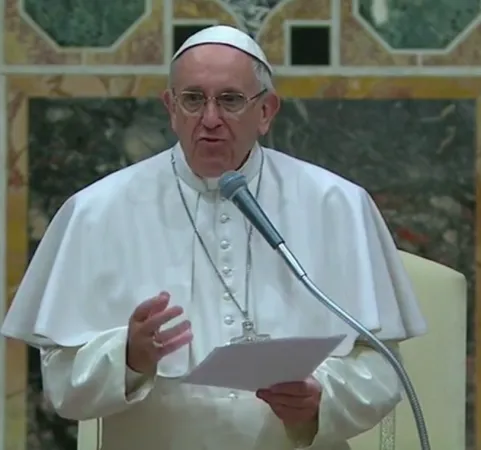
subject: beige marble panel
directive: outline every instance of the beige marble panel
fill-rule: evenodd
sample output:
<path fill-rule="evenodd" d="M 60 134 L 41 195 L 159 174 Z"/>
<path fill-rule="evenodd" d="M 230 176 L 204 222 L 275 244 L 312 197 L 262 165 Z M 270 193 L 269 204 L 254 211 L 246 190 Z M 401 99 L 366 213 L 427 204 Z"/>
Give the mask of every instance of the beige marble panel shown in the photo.
<path fill-rule="evenodd" d="M 152 8 L 151 12 L 148 17 L 144 18 L 132 32 L 122 39 L 119 45 L 115 49 L 107 51 L 83 50 L 83 65 L 160 65 L 164 64 L 164 25 L 164 9 L 163 0 L 151 0 Z"/>
<path fill-rule="evenodd" d="M 144 18 L 133 31 L 125 36 L 118 45 L 114 45 L 111 49 L 88 49 L 76 48 L 62 49 L 53 44 L 40 33 L 27 21 L 19 13 L 19 0 L 5 0 L 4 19 L 5 24 L 4 37 L 4 45 L 5 63 L 12 65 L 149 65 L 160 65 L 164 63 L 164 15 L 163 0 L 151 0 L 152 10 L 148 17 Z"/>
<path fill-rule="evenodd" d="M 353 14 L 353 1 L 339 0 L 341 3 L 341 31 L 340 54 L 341 65 L 350 66 L 413 66 L 417 64 L 417 59 L 415 55 L 395 54 L 390 52 L 374 37 L 372 32 L 359 22 Z"/>
<path fill-rule="evenodd" d="M 422 64 L 425 66 L 477 66 L 481 65 L 481 24 L 478 24 L 460 43 L 456 45 L 452 51 L 444 55 L 424 55 L 421 59 Z"/>
<path fill-rule="evenodd" d="M 5 444 L 5 450 L 29 450 L 27 445 L 26 434 L 26 425 L 27 407 L 25 394 L 22 392 L 7 398 L 6 405 L 6 409 L 8 413 L 6 416 L 5 431 L 6 429 Z"/>
<path fill-rule="evenodd" d="M 22 18 L 19 12 L 19 0 L 4 0 L 5 4 L 4 9 L 4 53 L 5 63 L 17 65 L 36 64 L 46 64 L 59 65 L 72 64 L 74 65 L 81 64 L 82 58 L 81 51 L 75 50 L 63 52 L 59 52 L 46 40 L 28 23 Z"/>
<path fill-rule="evenodd" d="M 224 5 L 221 2 L 213 0 L 201 0 L 197 1 L 183 0 L 175 0 L 173 3 L 173 18 L 177 20 L 186 19 L 193 19 L 211 21 L 215 21 L 221 24 L 239 27 L 239 23 L 233 13 Z"/>
<path fill-rule="evenodd" d="M 257 39 L 266 54 L 268 59 L 272 65 L 284 65 L 285 45 L 286 47 L 285 37 L 284 20 L 330 20 L 331 16 L 331 6 L 329 0 L 320 0 L 316 1 L 308 0 L 291 0 L 282 2 L 272 10 L 270 14 L 266 17 L 264 23 L 258 33 Z M 313 43 L 313 51 L 315 51 L 315 43 Z"/>

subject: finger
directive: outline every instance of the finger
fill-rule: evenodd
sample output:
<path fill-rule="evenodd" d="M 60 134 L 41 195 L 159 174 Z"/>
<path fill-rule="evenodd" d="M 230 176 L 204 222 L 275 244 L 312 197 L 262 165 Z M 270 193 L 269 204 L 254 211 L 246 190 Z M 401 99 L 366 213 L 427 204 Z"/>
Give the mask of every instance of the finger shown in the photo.
<path fill-rule="evenodd" d="M 188 344 L 192 341 L 193 337 L 193 333 L 189 330 L 167 342 L 164 342 L 162 347 L 158 349 L 158 357 L 160 358 L 168 355 L 169 354 L 174 352 L 180 348 Z"/>
<path fill-rule="evenodd" d="M 151 309 L 149 316 L 165 310 L 167 307 L 170 301 L 170 294 L 166 292 L 161 292 L 157 298 L 157 302 L 154 302 Z"/>
<path fill-rule="evenodd" d="M 273 394 L 269 392 L 258 392 L 257 397 L 263 400 L 273 407 L 276 406 L 281 407 L 285 407 L 293 409 L 301 409 L 310 408 L 312 403 L 313 403 L 311 397 L 303 397 L 295 396 L 280 394 Z"/>
<path fill-rule="evenodd" d="M 300 382 L 293 382 L 281 383 L 270 387 L 268 391 L 274 394 L 279 394 L 292 396 L 299 397 L 303 397 L 307 396 L 311 394 L 311 390 L 309 385 L 304 381 Z"/>
<path fill-rule="evenodd" d="M 171 340 L 191 329 L 191 321 L 186 320 L 166 330 L 160 331 L 155 332 L 154 340 L 157 342 L 162 344 Z"/>
<path fill-rule="evenodd" d="M 153 315 L 146 320 L 145 321 L 142 326 L 142 331 L 148 334 L 152 334 L 156 332 L 163 325 L 184 313 L 183 307 L 177 306 L 172 307 L 168 308 L 161 312 Z"/>
<path fill-rule="evenodd" d="M 169 293 L 164 292 L 143 302 L 139 305 L 137 307 L 132 314 L 132 318 L 136 321 L 142 322 L 148 318 L 151 314 L 154 307 L 156 311 L 162 311 L 167 307 L 170 297 Z"/>

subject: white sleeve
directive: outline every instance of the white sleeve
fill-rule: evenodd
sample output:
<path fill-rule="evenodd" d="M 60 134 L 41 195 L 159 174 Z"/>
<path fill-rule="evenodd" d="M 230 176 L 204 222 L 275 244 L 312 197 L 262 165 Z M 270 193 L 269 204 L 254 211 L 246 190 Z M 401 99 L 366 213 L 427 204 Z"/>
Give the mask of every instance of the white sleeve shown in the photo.
<path fill-rule="evenodd" d="M 366 347 L 355 347 L 349 355 L 343 358 L 333 357 L 329 358 L 320 365 L 313 375 L 320 383 L 322 387 L 322 395 L 319 410 L 317 431 L 305 427 L 305 432 L 287 433 L 292 436 L 297 434 L 296 447 L 308 450 L 325 449 L 326 445 L 344 442 L 376 426 L 386 415 L 392 411 L 402 398 L 401 393 L 401 385 L 396 373 L 388 361 L 381 355 L 373 350 Z M 393 350 L 397 351 L 397 346 L 390 346 Z"/>
<path fill-rule="evenodd" d="M 44 394 L 55 410 L 62 417 L 77 421 L 103 417 L 126 410 L 129 406 L 145 399 L 154 386 L 155 377 L 148 377 L 129 370 L 126 364 L 127 327 L 122 327 L 105 332 L 79 348 L 50 347 L 41 349 L 41 364 Z"/>

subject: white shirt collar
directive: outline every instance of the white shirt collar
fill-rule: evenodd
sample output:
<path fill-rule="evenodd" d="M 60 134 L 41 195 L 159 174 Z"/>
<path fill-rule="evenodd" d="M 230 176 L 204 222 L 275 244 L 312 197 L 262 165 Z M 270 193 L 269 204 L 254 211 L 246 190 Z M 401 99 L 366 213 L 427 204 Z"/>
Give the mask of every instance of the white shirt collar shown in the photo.
<path fill-rule="evenodd" d="M 218 189 L 218 184 L 219 178 L 202 178 L 193 173 L 186 161 L 184 153 L 179 142 L 173 148 L 175 164 L 180 178 L 192 188 L 200 192 L 214 191 Z M 247 159 L 243 166 L 237 171 L 245 176 L 248 184 L 258 174 L 261 166 L 262 153 L 262 147 L 256 142 Z"/>

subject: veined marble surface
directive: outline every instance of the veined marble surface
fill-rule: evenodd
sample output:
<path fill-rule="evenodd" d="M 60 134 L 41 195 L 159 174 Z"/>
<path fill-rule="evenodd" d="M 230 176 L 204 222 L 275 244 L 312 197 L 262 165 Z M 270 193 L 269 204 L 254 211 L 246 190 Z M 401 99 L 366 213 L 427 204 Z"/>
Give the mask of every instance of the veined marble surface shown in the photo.
<path fill-rule="evenodd" d="M 364 186 L 373 196 L 384 215 L 400 248 L 448 265 L 466 274 L 470 284 L 470 312 L 473 306 L 474 216 L 475 105 L 473 101 L 437 100 L 304 100 L 286 99 L 272 130 L 262 143 L 325 167 Z M 30 100 L 29 159 L 30 186 L 29 231 L 32 252 L 42 236 L 47 223 L 63 201 L 74 192 L 108 173 L 144 158 L 171 145 L 175 139 L 169 127 L 167 115 L 161 103 L 154 99 L 37 99 Z M 75 425 L 55 417 L 42 400 L 39 369 L 36 352 L 30 351 L 29 436 L 28 450 L 75 450 Z M 468 404 L 470 418 L 473 387 L 470 382 Z M 473 339 L 470 325 L 469 342 Z"/>
<path fill-rule="evenodd" d="M 283 0 L 223 0 L 222 2 L 228 5 L 235 13 L 246 31 L 254 37 L 260 28 L 265 18 L 274 7 Z"/>
<path fill-rule="evenodd" d="M 4 0 L 4 57 L 6 64 L 21 65 L 53 65 L 96 66 L 103 65 L 162 66 L 166 63 L 165 34 L 172 32 L 172 20 L 164 15 L 164 0 L 150 0 L 151 11 L 139 21 L 147 2 L 143 0 L 113 0 L 108 3 L 91 0 L 72 0 L 68 9 L 65 2 L 58 2 L 53 6 L 46 0 Z M 440 66 L 478 66 L 480 60 L 481 22 L 471 26 L 480 12 L 479 0 L 332 0 L 339 3 L 340 15 L 335 24 L 341 33 L 333 33 L 334 47 L 340 50 L 340 65 L 353 67 Z M 273 65 L 284 65 L 289 43 L 285 36 L 285 20 L 306 22 L 331 20 L 331 0 L 198 0 L 194 2 L 187 0 L 170 0 L 173 6 L 173 15 L 176 19 L 226 23 L 240 26 L 258 39 Z M 453 43 L 457 44 L 447 52 L 437 52 Z M 394 53 L 388 49 L 405 50 L 400 53 Z"/>
<path fill-rule="evenodd" d="M 481 6 L 479 0 L 424 0 L 420 1 L 406 0 L 356 0 L 359 15 L 365 19 L 388 45 L 394 49 L 444 49 L 456 39 L 481 13 Z"/>
<path fill-rule="evenodd" d="M 23 0 L 23 7 L 26 14 L 55 42 L 61 47 L 110 47 L 145 13 L 146 0 L 110 0 L 106 2 L 101 2 L 94 0 L 61 1 L 53 3 L 48 0 Z"/>

